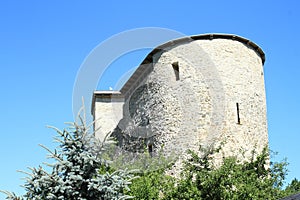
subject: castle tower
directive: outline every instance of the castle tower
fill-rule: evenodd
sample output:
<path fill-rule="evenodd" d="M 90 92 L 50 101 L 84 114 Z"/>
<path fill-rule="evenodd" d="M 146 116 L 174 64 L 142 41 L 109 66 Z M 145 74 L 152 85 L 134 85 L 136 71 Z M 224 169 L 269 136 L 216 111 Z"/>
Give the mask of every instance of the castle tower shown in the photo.
<path fill-rule="evenodd" d="M 200 144 L 206 146 L 224 144 L 223 151 L 225 155 L 239 155 L 241 159 L 249 157 L 254 148 L 259 153 L 268 143 L 266 108 L 266 102 L 263 67 L 265 56 L 262 50 L 255 44 L 247 39 L 238 36 L 225 34 L 205 34 L 177 39 L 164 44 L 154 49 L 146 58 L 120 91 L 110 93 L 98 91 L 94 92 L 92 110 L 94 118 L 97 122 L 95 128 L 100 128 L 96 135 L 102 139 L 104 134 L 111 131 L 119 139 L 119 144 L 126 148 L 138 149 L 146 145 L 151 153 L 162 148 L 167 152 L 183 152 L 188 149 L 198 149 Z"/>

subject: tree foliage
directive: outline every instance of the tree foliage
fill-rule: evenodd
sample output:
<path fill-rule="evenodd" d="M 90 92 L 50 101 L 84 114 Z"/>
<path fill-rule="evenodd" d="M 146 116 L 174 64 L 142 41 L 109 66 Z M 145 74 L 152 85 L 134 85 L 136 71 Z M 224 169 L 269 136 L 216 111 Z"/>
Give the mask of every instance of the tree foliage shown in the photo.
<path fill-rule="evenodd" d="M 282 175 L 285 175 L 285 169 L 286 163 L 275 164 L 268 168 L 268 161 L 269 155 L 266 149 L 260 155 L 254 156 L 250 161 L 240 162 L 234 157 L 223 158 L 222 166 L 216 167 L 212 164 L 213 155 L 214 151 L 206 152 L 201 157 L 194 152 L 190 151 L 191 158 L 186 163 L 186 167 L 183 173 L 183 178 L 175 189 L 169 194 L 169 198 L 180 199 L 277 199 L 283 195 L 281 189 L 283 182 Z"/>
<path fill-rule="evenodd" d="M 300 192 L 300 181 L 296 179 L 293 179 L 289 185 L 287 186 L 285 190 L 286 194 L 286 195 L 295 194 Z"/>
<path fill-rule="evenodd" d="M 24 185 L 26 192 L 22 197 L 10 192 L 4 192 L 9 200 L 21 200 L 25 199 L 36 200 L 54 200 L 61 199 L 88 200 L 125 199 L 134 198 L 139 200 L 156 199 L 162 199 L 167 200 L 171 199 L 186 200 L 195 199 L 199 200 L 240 199 L 277 199 L 300 192 L 300 182 L 296 178 L 283 190 L 284 183 L 287 172 L 287 161 L 271 163 L 269 152 L 266 148 L 258 156 L 254 150 L 252 156 L 248 161 L 241 162 L 235 157 L 224 157 L 221 164 L 217 166 L 213 163 L 214 156 L 220 149 L 200 149 L 201 154 L 188 150 L 189 158 L 185 163 L 179 180 L 165 174 L 165 170 L 169 165 L 169 159 L 153 158 L 148 154 L 142 155 L 134 162 L 134 166 L 143 169 L 138 172 L 129 171 L 125 168 L 117 170 L 113 167 L 125 162 L 131 165 L 132 163 L 128 162 L 127 157 L 120 157 L 113 166 L 109 161 L 113 147 L 110 139 L 100 142 L 94 138 L 82 119 L 79 124 L 70 122 L 70 127 L 62 131 L 55 129 L 59 135 L 54 140 L 60 144 L 53 152 L 42 145 L 49 153 L 49 158 L 55 161 L 51 164 L 46 164 L 51 168 L 50 172 L 43 167 L 31 168 L 29 173 L 25 172 L 28 176 Z"/>
<path fill-rule="evenodd" d="M 106 140 L 102 143 L 95 139 L 88 129 L 83 120 L 81 120 L 79 125 L 75 123 L 70 123 L 70 127 L 62 131 L 56 129 L 58 136 L 54 140 L 59 143 L 58 148 L 52 151 L 43 146 L 50 154 L 49 157 L 56 161 L 52 164 L 47 164 L 51 169 L 49 173 L 41 166 L 34 168 L 30 168 L 30 173 L 24 172 L 28 174 L 24 187 L 26 191 L 24 195 L 19 197 L 13 193 L 5 192 L 7 195 L 7 199 L 19 200 L 23 199 L 42 200 L 46 199 L 49 200 L 66 199 L 70 200 L 74 199 L 79 200 L 102 199 L 100 200 L 113 199 L 127 199 L 131 197 L 124 194 L 124 193 L 133 177 L 132 173 L 126 170 L 112 170 L 108 161 L 102 158 L 101 155 L 105 149 L 105 147 L 110 141 Z"/>
<path fill-rule="evenodd" d="M 135 197 L 135 199 L 142 200 L 159 199 L 163 198 L 165 192 L 170 191 L 172 190 L 175 182 L 175 178 L 170 176 L 166 175 L 163 169 L 161 169 L 154 171 L 142 172 L 137 174 L 138 178 L 134 179 L 131 185 L 130 184 L 130 189 L 128 192 L 128 194 Z"/>
<path fill-rule="evenodd" d="M 156 171 L 142 175 L 140 178 L 133 180 L 131 187 L 130 195 L 134 196 L 138 199 L 176 199 L 180 200 L 201 199 L 251 199 L 278 199 L 300 191 L 299 188 L 300 186 L 299 181 L 295 180 L 284 190 L 283 188 L 285 177 L 287 173 L 287 161 L 272 163 L 269 162 L 269 153 L 266 148 L 260 155 L 256 155 L 254 151 L 251 160 L 243 162 L 238 161 L 236 157 L 224 157 L 221 165 L 217 167 L 212 162 L 215 154 L 218 149 L 201 149 L 202 153 L 201 156 L 193 151 L 189 151 L 190 158 L 186 163 L 180 179 L 178 180 L 165 174 L 163 170 Z"/>

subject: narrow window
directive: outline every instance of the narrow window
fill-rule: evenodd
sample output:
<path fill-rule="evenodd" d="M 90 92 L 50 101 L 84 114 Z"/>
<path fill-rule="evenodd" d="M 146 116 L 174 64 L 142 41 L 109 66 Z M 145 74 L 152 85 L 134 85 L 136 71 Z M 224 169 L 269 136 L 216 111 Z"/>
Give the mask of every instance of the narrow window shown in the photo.
<path fill-rule="evenodd" d="M 237 124 L 241 124 L 240 120 L 240 116 L 239 103 L 236 103 L 237 115 Z"/>
<path fill-rule="evenodd" d="M 150 155 L 151 157 L 153 153 L 153 148 L 152 144 L 148 144 L 148 151 Z"/>
<path fill-rule="evenodd" d="M 173 62 L 172 65 L 175 75 L 176 79 L 176 81 L 180 80 L 179 75 L 179 66 L 178 62 Z"/>

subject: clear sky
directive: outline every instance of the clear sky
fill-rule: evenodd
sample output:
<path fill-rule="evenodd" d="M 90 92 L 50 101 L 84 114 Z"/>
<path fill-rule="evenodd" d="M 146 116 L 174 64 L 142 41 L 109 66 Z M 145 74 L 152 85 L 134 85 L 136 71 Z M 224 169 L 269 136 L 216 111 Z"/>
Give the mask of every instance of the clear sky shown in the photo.
<path fill-rule="evenodd" d="M 72 104 L 72 92 L 77 73 L 84 60 L 96 46 L 114 34 L 130 29 L 146 27 L 161 27 L 176 30 L 187 35 L 206 33 L 232 33 L 248 38 L 260 46 L 266 53 L 265 76 L 267 99 L 269 137 L 270 149 L 279 152 L 277 160 L 287 157 L 289 164 L 288 182 L 293 178 L 300 178 L 300 159 L 299 155 L 300 145 L 300 133 L 299 128 L 300 120 L 299 95 L 300 71 L 299 61 L 300 55 L 300 21 L 300 0 L 270 1 L 188 1 L 97 1 L 9 1 L 1 0 L 0 5 L 0 110 L 1 139 L 0 144 L 0 189 L 23 193 L 23 189 L 18 187 L 23 183 L 21 179 L 24 175 L 15 170 L 24 170 L 29 166 L 36 166 L 45 161 L 46 152 L 37 145 L 41 143 L 53 149 L 52 137 L 56 135 L 53 130 L 46 128 L 46 124 L 61 128 L 65 127 L 63 123 L 67 121 L 73 121 Z M 147 51 L 140 51 L 116 61 L 118 67 L 135 66 L 146 56 Z M 97 89 L 107 89 L 115 84 L 118 79 L 111 79 L 112 75 L 117 74 L 118 68 L 107 72 Z M 4 195 L 0 194 L 0 199 L 4 199 Z"/>

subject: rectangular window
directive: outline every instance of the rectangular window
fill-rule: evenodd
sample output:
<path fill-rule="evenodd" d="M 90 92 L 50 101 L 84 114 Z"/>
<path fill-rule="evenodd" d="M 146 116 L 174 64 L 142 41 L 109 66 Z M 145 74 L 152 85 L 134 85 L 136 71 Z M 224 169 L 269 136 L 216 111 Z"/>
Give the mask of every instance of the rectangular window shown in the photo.
<path fill-rule="evenodd" d="M 151 155 L 149 156 L 153 156 L 153 148 L 152 144 L 148 144 L 148 153 Z"/>
<path fill-rule="evenodd" d="M 237 119 L 237 124 L 241 124 L 240 118 L 240 114 L 239 103 L 236 103 Z"/>
<path fill-rule="evenodd" d="M 173 62 L 172 65 L 174 73 L 175 73 L 176 81 L 180 80 L 179 73 L 179 66 L 178 62 Z"/>

